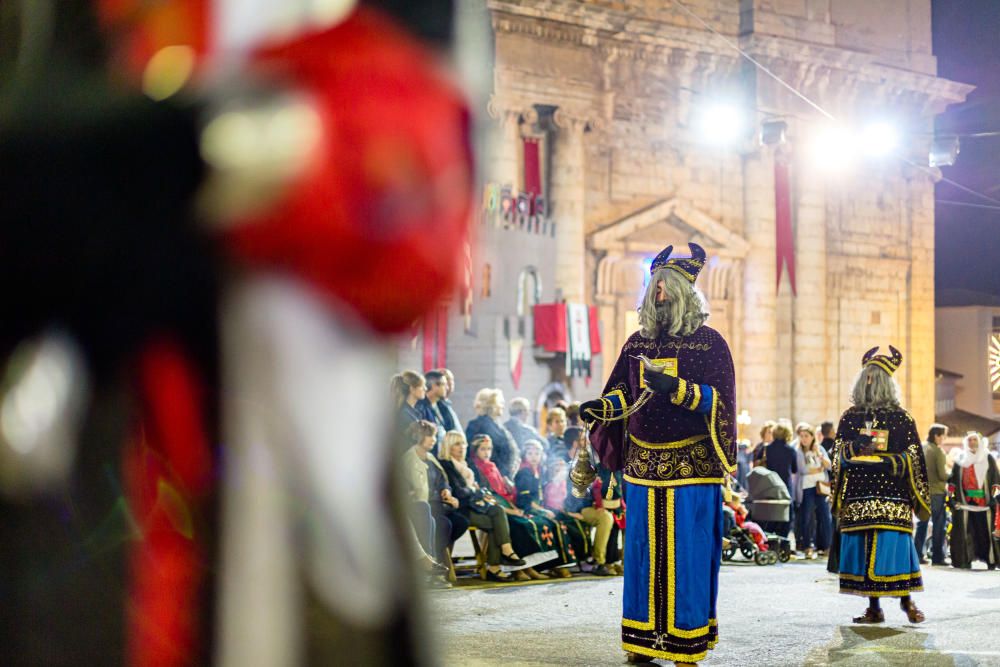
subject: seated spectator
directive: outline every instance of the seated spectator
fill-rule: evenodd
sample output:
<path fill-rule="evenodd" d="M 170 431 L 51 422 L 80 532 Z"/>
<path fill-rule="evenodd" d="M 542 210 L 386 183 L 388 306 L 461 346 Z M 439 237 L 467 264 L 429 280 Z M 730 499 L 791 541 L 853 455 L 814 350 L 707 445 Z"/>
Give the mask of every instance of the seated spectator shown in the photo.
<path fill-rule="evenodd" d="M 566 528 L 557 520 L 555 512 L 543 507 L 542 474 L 542 461 L 544 456 L 541 443 L 530 439 L 525 444 L 523 461 L 514 481 L 517 492 L 516 503 L 539 529 L 543 542 L 555 549 L 559 555 L 559 565 L 564 565 L 576 560 L 570 555 L 566 537 Z M 553 572 L 556 576 L 567 578 L 572 576 L 565 567 L 556 566 Z"/>
<path fill-rule="evenodd" d="M 740 496 L 723 485 L 723 500 L 726 519 L 733 521 L 734 525 L 746 529 L 761 551 L 767 551 L 769 548 L 766 536 L 763 530 L 758 524 L 746 520 L 749 512 L 743 504 Z M 725 530 L 724 536 L 728 537 L 733 526 L 728 526 Z"/>
<path fill-rule="evenodd" d="M 625 526 L 625 504 L 623 496 L 623 471 L 612 471 L 597 461 L 597 478 L 591 488 L 591 495 L 596 509 L 604 509 L 611 513 L 613 520 L 612 530 L 607 542 L 605 562 L 607 568 L 615 574 L 622 575 L 624 570 L 619 562 L 622 558 L 622 551 L 619 545 L 619 537 Z"/>
<path fill-rule="evenodd" d="M 492 460 L 504 477 L 512 478 L 520 466 L 520 451 L 512 435 L 499 421 L 504 409 L 504 398 L 501 390 L 486 388 L 477 393 L 474 404 L 474 408 L 478 416 L 470 421 L 466 429 L 467 442 L 474 443 L 478 435 L 486 435 L 490 437 L 493 449 Z"/>
<path fill-rule="evenodd" d="M 577 401 L 568 404 L 565 409 L 568 427 L 582 427 L 583 424 L 580 418 L 580 409 L 581 403 Z"/>
<path fill-rule="evenodd" d="M 504 511 L 496 502 L 491 493 L 482 489 L 476 482 L 475 474 L 466 462 L 467 444 L 464 434 L 460 431 L 455 430 L 447 432 L 440 454 L 440 462 L 446 474 L 454 496 L 459 502 L 459 511 L 466 517 L 470 524 L 488 535 L 486 546 L 487 580 L 501 582 L 510 581 L 511 577 L 501 571 L 501 564 L 512 566 L 522 566 L 526 564 L 512 548 L 508 518 Z"/>
<path fill-rule="evenodd" d="M 525 442 L 529 440 L 535 440 L 541 442 L 542 438 L 536 429 L 528 423 L 531 416 L 531 405 L 527 398 L 518 397 L 512 400 L 509 408 L 510 418 L 504 425 L 513 436 L 519 448 L 523 449 Z"/>
<path fill-rule="evenodd" d="M 492 443 L 488 435 L 480 434 L 471 442 L 471 456 L 477 483 L 481 488 L 491 491 L 494 500 L 506 513 L 511 531 L 511 541 L 515 550 L 522 558 L 543 552 L 547 558 L 545 563 L 558 558 L 558 554 L 551 544 L 551 534 L 548 541 L 544 541 L 538 527 L 524 511 L 517 507 L 515 487 L 512 481 L 502 475 L 496 465 L 491 461 Z M 533 579 L 548 579 L 547 575 L 540 574 L 532 567 L 514 573 L 517 580 Z"/>
<path fill-rule="evenodd" d="M 424 553 L 431 555 L 437 554 L 435 543 L 438 530 L 429 498 L 430 494 L 427 472 L 427 468 L 418 451 L 420 444 L 425 442 L 423 431 L 433 429 L 432 425 L 423 426 L 421 422 L 414 422 L 406 429 L 405 436 L 411 445 L 403 455 L 402 464 L 402 475 L 406 489 L 406 510 L 416 536 Z M 439 561 L 432 558 L 432 565 L 444 567 Z"/>
<path fill-rule="evenodd" d="M 410 424 L 406 432 L 407 442 L 411 445 L 404 455 L 404 476 L 410 496 L 414 502 L 413 510 L 418 517 L 414 524 L 423 524 L 433 537 L 429 543 L 422 542 L 424 549 L 439 561 L 448 561 L 447 549 L 467 530 L 468 522 L 457 510 L 459 503 L 452 495 L 443 470 L 434 458 L 428 455 L 436 441 L 436 428 L 432 423 L 423 420 Z M 431 521 L 425 524 L 424 501 L 430 509 Z"/>
<path fill-rule="evenodd" d="M 566 487 L 564 483 L 563 491 L 561 519 L 567 523 L 572 537 L 574 532 L 572 528 L 574 524 L 586 538 L 587 544 L 581 552 L 581 570 L 588 569 L 597 576 L 609 576 L 616 573 L 607 567 L 607 549 L 615 525 L 613 516 L 610 510 L 599 505 L 601 501 L 600 495 L 595 499 L 592 488 L 584 498 L 578 498 L 571 493 L 566 493 Z M 592 542 L 590 539 L 590 528 L 597 528 Z M 568 470 L 567 464 L 559 461 L 562 470 Z M 567 433 L 574 429 L 567 429 Z"/>
<path fill-rule="evenodd" d="M 568 461 L 565 455 L 569 448 L 563 438 L 565 432 L 567 428 L 567 420 L 565 411 L 559 407 L 553 407 L 548 412 L 546 416 L 546 429 L 548 445 L 547 452 L 550 458 L 558 457 Z"/>

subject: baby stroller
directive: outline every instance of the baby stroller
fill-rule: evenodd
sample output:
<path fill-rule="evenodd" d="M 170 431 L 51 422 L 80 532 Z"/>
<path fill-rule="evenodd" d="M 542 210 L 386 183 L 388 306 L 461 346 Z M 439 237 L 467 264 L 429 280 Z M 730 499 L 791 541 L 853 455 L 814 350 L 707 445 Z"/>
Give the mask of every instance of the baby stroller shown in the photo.
<path fill-rule="evenodd" d="M 734 525 L 727 536 L 728 544 L 724 545 L 722 556 L 723 560 L 729 561 L 733 559 L 738 550 L 746 560 L 752 560 L 759 566 L 776 564 L 780 558 L 780 552 L 773 551 L 770 546 L 770 540 L 762 547 L 758 545 L 749 529 L 743 526 Z"/>
<path fill-rule="evenodd" d="M 750 471 L 748 477 L 750 516 L 757 524 L 789 522 L 791 500 L 789 492 L 783 481 L 775 472 L 765 468 L 757 467 Z M 790 542 L 787 538 L 768 532 L 766 535 L 769 546 L 768 552 L 777 560 L 787 562 L 791 556 Z"/>

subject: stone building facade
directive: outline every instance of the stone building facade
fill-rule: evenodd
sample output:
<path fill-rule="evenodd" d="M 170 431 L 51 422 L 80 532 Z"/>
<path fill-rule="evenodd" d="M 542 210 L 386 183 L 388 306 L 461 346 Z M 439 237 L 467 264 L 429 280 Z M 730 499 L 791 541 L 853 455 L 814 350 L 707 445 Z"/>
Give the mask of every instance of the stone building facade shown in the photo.
<path fill-rule="evenodd" d="M 934 415 L 934 172 L 924 167 L 935 115 L 967 96 L 970 87 L 938 78 L 931 47 L 930 0 L 698 0 L 670 1 L 487 0 L 494 38 L 494 77 L 489 109 L 496 133 L 484 165 L 486 180 L 524 188 L 523 138 L 539 137 L 544 144 L 545 198 L 555 235 L 531 235 L 517 229 L 484 226 L 475 274 L 490 262 L 495 302 L 477 301 L 478 339 L 453 332 L 449 364 L 472 385 L 510 386 L 503 339 L 515 315 L 518 277 L 530 259 L 542 280 L 542 300 L 584 301 L 598 306 L 605 354 L 595 361 L 595 382 L 565 384 L 575 399 L 596 394 L 622 343 L 636 327 L 635 308 L 650 258 L 668 243 L 682 249 L 693 239 L 713 257 L 699 280 L 712 312 L 709 322 L 729 340 L 736 363 L 739 405 L 755 422 L 777 417 L 816 422 L 840 415 L 863 352 L 873 345 L 895 344 L 907 358 L 898 375 L 906 403 L 922 426 Z M 827 113 L 847 129 L 886 116 L 906 130 L 901 159 L 859 160 L 836 174 L 810 159 L 810 141 L 832 123 Z M 699 124 L 711 100 L 734 99 L 747 115 L 747 130 L 737 143 L 719 147 L 705 142 Z M 555 362 L 531 353 L 528 339 L 521 393 L 536 399 L 549 382 L 562 380 Z M 779 274 L 776 203 L 776 160 L 788 176 L 790 227 L 786 267 Z M 784 122 L 786 142 L 762 146 L 756 132 L 764 122 Z"/>

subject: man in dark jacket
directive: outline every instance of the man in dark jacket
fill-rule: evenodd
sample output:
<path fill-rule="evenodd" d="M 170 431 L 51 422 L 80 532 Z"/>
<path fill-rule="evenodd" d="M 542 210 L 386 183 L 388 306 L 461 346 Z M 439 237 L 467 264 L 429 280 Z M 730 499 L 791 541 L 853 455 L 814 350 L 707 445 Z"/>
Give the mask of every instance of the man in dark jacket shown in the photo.
<path fill-rule="evenodd" d="M 766 445 L 761 455 L 761 465 L 775 472 L 782 480 L 789 492 L 790 496 L 794 496 L 793 475 L 798 474 L 797 461 L 797 452 L 788 442 L 791 436 L 790 430 L 786 425 L 779 423 L 773 430 L 774 439 L 770 444 Z M 775 532 L 784 537 L 788 535 L 789 527 L 794 521 L 794 503 L 791 503 L 789 514 L 789 522 L 775 526 Z"/>

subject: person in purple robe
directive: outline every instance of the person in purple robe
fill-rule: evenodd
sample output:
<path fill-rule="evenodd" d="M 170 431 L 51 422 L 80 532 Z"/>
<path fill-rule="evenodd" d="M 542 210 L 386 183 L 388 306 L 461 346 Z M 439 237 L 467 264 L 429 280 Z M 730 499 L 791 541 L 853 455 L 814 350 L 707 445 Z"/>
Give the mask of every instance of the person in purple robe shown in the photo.
<path fill-rule="evenodd" d="M 694 282 L 707 261 L 704 249 L 690 242 L 691 257 L 671 258 L 672 246 L 665 249 L 652 261 L 650 279 L 639 312 L 640 330 L 628 337 L 600 398 L 581 404 L 582 419 L 594 425 L 589 440 L 603 467 L 623 472 L 626 513 L 622 645 L 630 662 L 636 663 L 659 657 L 686 666 L 704 659 L 717 640 L 716 602 L 723 534 L 722 487 L 725 475 L 736 470 L 735 374 L 729 346 L 718 332 L 704 324 L 708 316 L 705 301 Z"/>

